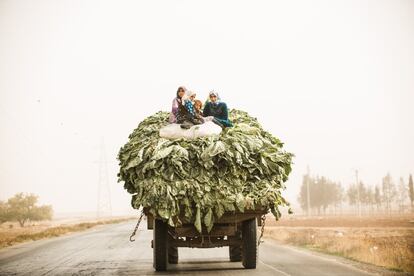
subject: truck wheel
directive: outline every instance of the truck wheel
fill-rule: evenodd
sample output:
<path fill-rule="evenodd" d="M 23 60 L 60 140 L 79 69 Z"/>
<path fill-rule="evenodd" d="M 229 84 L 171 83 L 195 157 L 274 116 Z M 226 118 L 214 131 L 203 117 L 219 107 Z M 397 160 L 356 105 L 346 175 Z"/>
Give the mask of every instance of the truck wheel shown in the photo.
<path fill-rule="evenodd" d="M 168 262 L 171 264 L 177 264 L 178 262 L 178 248 L 176 247 L 169 246 L 168 251 Z"/>
<path fill-rule="evenodd" d="M 153 236 L 153 265 L 156 271 L 163 271 L 167 270 L 168 246 L 168 227 L 167 223 L 161 220 L 155 219 L 154 223 Z"/>
<path fill-rule="evenodd" d="M 242 253 L 241 246 L 229 246 L 229 250 L 230 260 L 232 262 L 238 262 L 242 261 Z"/>
<path fill-rule="evenodd" d="M 242 227 L 242 262 L 243 266 L 247 269 L 255 269 L 257 260 L 257 234 L 256 218 L 244 221 L 243 220 Z"/>
<path fill-rule="evenodd" d="M 229 253 L 230 261 L 233 262 L 238 262 L 242 261 L 242 250 L 241 245 L 237 245 L 239 246 L 229 246 Z M 236 240 L 241 238 L 240 232 L 237 232 L 235 236 L 230 236 L 227 238 L 231 241 Z"/>

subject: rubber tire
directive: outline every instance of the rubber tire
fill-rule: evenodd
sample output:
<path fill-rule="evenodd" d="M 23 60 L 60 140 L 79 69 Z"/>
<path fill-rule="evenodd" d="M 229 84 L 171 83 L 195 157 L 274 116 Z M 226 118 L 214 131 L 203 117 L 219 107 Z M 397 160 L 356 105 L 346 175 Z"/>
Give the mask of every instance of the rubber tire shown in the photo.
<path fill-rule="evenodd" d="M 168 227 L 167 223 L 161 220 L 155 219 L 154 223 L 153 236 L 153 266 L 156 271 L 167 271 L 168 249 Z"/>
<path fill-rule="evenodd" d="M 255 218 L 248 220 L 242 222 L 242 262 L 243 266 L 247 269 L 255 269 L 256 267 L 258 253 L 257 249 L 257 223 Z"/>
<path fill-rule="evenodd" d="M 229 246 L 229 253 L 230 261 L 233 262 L 238 262 L 242 261 L 242 246 L 240 245 L 238 246 Z M 229 236 L 228 238 L 230 241 L 238 239 L 241 239 L 241 233 L 238 231 L 237 231 L 235 236 Z"/>
<path fill-rule="evenodd" d="M 229 246 L 229 251 L 230 261 L 233 262 L 238 262 L 242 261 L 242 251 L 241 246 Z"/>
<path fill-rule="evenodd" d="M 176 247 L 169 246 L 168 249 L 168 262 L 171 264 L 177 264 L 178 262 L 178 248 Z"/>

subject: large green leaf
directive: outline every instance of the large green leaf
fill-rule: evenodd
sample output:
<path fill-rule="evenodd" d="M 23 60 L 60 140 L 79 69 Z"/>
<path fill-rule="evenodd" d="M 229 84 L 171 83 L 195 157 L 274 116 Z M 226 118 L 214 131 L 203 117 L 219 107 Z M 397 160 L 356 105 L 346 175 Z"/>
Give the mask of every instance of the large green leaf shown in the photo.
<path fill-rule="evenodd" d="M 195 220 L 194 225 L 197 230 L 197 231 L 201 233 L 202 232 L 201 215 L 201 211 L 199 207 L 197 207 Z"/>

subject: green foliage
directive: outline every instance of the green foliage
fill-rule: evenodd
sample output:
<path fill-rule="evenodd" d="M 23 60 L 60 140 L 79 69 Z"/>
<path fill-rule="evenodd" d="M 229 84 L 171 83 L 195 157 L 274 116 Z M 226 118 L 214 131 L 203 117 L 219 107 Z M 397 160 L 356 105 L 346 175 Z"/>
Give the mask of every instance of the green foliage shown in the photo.
<path fill-rule="evenodd" d="M 32 194 L 28 194 L 20 193 L 7 200 L 7 219 L 13 221 L 18 221 L 21 227 L 24 227 L 24 224 L 28 221 L 35 221 L 48 220 L 52 218 L 53 214 L 53 208 L 49 205 L 37 206 L 38 196 Z"/>
<path fill-rule="evenodd" d="M 159 137 L 159 129 L 168 124 L 168 112 L 159 112 L 143 120 L 129 137 L 129 141 L 120 149 L 118 156 L 120 162 L 119 181 L 124 181 L 124 188 L 133 195 L 131 203 L 134 208 L 147 207 L 151 213 L 168 221 L 170 225 L 175 226 L 181 224 L 180 217 L 193 224 L 200 232 L 203 224 L 210 231 L 216 220 L 222 216 L 225 211 L 238 211 L 242 212 L 247 209 L 254 209 L 256 205 L 271 209 L 272 213 L 277 217 L 281 215 L 278 207 L 288 205 L 286 201 L 281 195 L 281 190 L 285 188 L 283 183 L 287 180 L 290 172 L 293 155 L 283 150 L 283 143 L 278 139 L 262 129 L 257 120 L 251 117 L 245 112 L 237 110 L 231 110 L 229 115 L 235 127 L 225 129 L 219 137 L 205 137 L 192 140 L 182 139 L 169 140 Z"/>

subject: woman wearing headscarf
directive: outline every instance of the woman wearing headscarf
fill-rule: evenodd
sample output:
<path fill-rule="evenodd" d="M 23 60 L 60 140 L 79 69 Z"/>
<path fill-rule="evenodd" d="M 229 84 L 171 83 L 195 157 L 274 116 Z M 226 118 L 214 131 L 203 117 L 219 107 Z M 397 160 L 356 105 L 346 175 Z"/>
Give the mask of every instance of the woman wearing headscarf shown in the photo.
<path fill-rule="evenodd" d="M 195 117 L 196 115 L 194 108 L 194 103 L 196 95 L 196 93 L 192 91 L 188 91 L 186 94 L 186 97 L 184 101 L 184 105 L 185 107 L 192 116 Z"/>
<path fill-rule="evenodd" d="M 176 99 L 175 97 L 172 103 L 172 109 L 170 114 L 169 121 L 171 123 L 176 123 L 179 111 L 179 106 L 182 105 L 182 98 L 184 97 L 187 90 L 184 86 L 179 86 L 176 93 Z"/>
<path fill-rule="evenodd" d="M 213 122 L 217 124 L 222 127 L 231 127 L 233 126 L 231 122 L 228 117 L 228 110 L 227 105 L 219 100 L 219 96 L 217 92 L 213 91 L 212 90 L 209 94 L 209 99 L 210 101 L 206 103 L 203 111 L 203 115 L 204 117 L 213 116 L 214 118 Z"/>
<path fill-rule="evenodd" d="M 188 129 L 192 127 L 190 126 L 201 124 L 203 123 L 203 121 L 196 117 L 195 109 L 194 108 L 193 101 L 195 100 L 196 94 L 196 93 L 191 91 L 187 91 L 185 95 L 186 96 L 183 96 L 181 100 L 181 104 L 178 106 L 178 110 L 177 119 L 176 123 L 181 124 L 181 128 Z"/>

